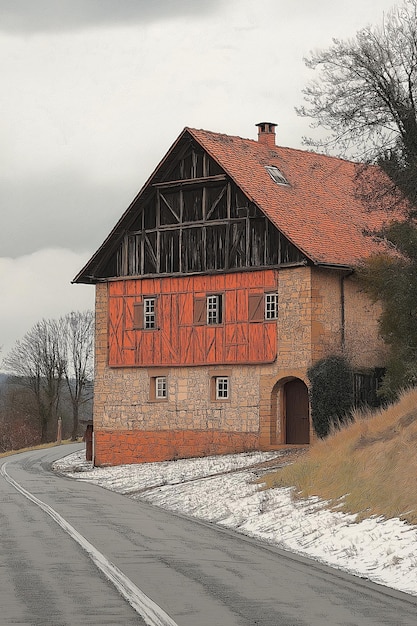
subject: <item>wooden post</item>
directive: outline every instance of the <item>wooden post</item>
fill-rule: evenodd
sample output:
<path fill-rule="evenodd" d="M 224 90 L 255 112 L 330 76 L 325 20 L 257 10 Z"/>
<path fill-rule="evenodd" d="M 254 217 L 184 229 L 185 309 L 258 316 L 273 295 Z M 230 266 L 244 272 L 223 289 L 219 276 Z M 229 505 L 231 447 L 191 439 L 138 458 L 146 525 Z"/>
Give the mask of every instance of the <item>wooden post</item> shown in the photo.
<path fill-rule="evenodd" d="M 62 421 L 61 417 L 58 418 L 57 427 L 57 444 L 60 445 L 61 445 L 62 439 Z"/>

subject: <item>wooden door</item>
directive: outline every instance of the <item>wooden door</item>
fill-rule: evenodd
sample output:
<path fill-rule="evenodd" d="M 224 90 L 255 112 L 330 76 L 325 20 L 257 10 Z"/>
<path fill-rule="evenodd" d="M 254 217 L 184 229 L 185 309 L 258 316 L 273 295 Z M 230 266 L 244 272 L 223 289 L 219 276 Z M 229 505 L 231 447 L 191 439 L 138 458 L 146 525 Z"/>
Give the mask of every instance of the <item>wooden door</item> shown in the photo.
<path fill-rule="evenodd" d="M 309 403 L 307 387 L 303 381 L 297 379 L 286 383 L 284 388 L 285 400 L 286 432 L 286 444 L 309 444 Z"/>

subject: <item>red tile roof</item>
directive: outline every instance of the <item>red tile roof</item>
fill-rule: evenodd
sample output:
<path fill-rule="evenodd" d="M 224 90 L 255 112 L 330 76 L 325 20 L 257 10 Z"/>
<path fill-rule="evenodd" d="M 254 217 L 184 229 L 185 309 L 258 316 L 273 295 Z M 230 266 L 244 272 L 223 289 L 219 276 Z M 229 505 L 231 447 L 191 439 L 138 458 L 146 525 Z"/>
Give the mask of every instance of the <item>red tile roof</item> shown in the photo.
<path fill-rule="evenodd" d="M 175 159 L 183 144 L 191 136 L 209 154 L 284 235 L 314 263 L 352 267 L 365 257 L 380 249 L 380 244 L 363 232 L 376 230 L 393 219 L 392 212 L 381 210 L 368 210 L 356 194 L 356 172 L 357 164 L 337 158 L 300 150 L 270 145 L 257 141 L 186 127 L 161 161 L 101 246 L 72 282 L 94 282 L 100 274 L 100 269 L 115 252 L 130 220 L 131 212 L 137 210 L 137 201 L 141 198 L 145 199 L 154 183 L 164 179 L 171 159 Z M 288 180 L 289 185 L 280 185 L 272 180 L 264 166 L 276 166 Z M 380 176 L 382 170 L 371 168 Z"/>
<path fill-rule="evenodd" d="M 276 146 L 272 148 L 258 141 L 201 130 L 185 128 L 192 136 L 220 165 L 253 202 L 261 209 L 280 231 L 308 257 L 317 263 L 353 266 L 362 258 L 377 250 L 378 246 L 372 238 L 364 235 L 364 231 L 378 229 L 393 218 L 386 211 L 369 211 L 357 196 L 355 178 L 357 164 L 337 158 L 306 151 Z M 265 168 L 269 165 L 276 166 L 289 182 L 289 186 L 279 185 L 273 181 Z"/>

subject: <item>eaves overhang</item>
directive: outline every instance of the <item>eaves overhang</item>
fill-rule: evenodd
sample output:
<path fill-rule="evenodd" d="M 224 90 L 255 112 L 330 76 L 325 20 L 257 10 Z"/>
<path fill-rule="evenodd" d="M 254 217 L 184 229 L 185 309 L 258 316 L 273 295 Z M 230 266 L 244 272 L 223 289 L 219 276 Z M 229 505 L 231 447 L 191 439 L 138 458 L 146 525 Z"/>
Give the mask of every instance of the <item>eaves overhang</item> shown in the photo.
<path fill-rule="evenodd" d="M 333 263 L 317 262 L 313 262 L 313 266 L 326 269 L 330 269 L 342 271 L 346 271 L 346 272 L 350 273 L 354 271 L 354 267 L 352 265 L 342 264 Z"/>

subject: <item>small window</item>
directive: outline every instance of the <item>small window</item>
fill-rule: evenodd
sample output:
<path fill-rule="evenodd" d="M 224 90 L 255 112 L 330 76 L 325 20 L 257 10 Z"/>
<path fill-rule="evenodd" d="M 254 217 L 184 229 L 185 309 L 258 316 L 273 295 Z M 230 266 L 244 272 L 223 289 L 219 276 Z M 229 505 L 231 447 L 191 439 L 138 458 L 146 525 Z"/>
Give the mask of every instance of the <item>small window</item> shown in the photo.
<path fill-rule="evenodd" d="M 265 296 L 265 319 L 270 320 L 277 319 L 278 315 L 278 293 L 266 293 Z"/>
<path fill-rule="evenodd" d="M 218 324 L 222 323 L 222 296 L 220 294 L 207 296 L 207 324 L 209 325 Z"/>
<path fill-rule="evenodd" d="M 269 174 L 273 181 L 280 185 L 286 185 L 288 186 L 289 184 L 287 180 L 281 171 L 275 166 L 265 166 L 265 168 Z"/>
<path fill-rule="evenodd" d="M 156 312 L 156 297 L 144 297 L 142 301 L 133 305 L 133 327 L 136 329 L 156 329 L 157 327 L 156 323 L 157 319 Z"/>
<path fill-rule="evenodd" d="M 210 388 L 210 402 L 221 402 L 230 401 L 230 384 L 232 372 L 230 369 L 218 370 L 219 369 L 214 369 L 209 372 Z"/>
<path fill-rule="evenodd" d="M 198 297 L 194 298 L 194 308 L 193 319 L 194 325 L 206 325 L 204 324 L 212 325 L 221 324 L 223 320 L 223 294 L 214 294 L 204 297 Z"/>
<path fill-rule="evenodd" d="M 154 378 L 155 384 L 155 398 L 158 399 L 166 399 L 167 397 L 167 377 L 165 376 L 159 376 Z"/>
<path fill-rule="evenodd" d="M 156 328 L 155 302 L 155 298 L 144 298 L 144 308 L 143 312 L 144 316 L 144 329 L 152 329 Z"/>
<path fill-rule="evenodd" d="M 149 402 L 159 402 L 168 400 L 168 370 L 161 370 L 158 368 L 156 369 L 148 370 L 149 378 Z"/>
<path fill-rule="evenodd" d="M 229 377 L 215 377 L 215 386 L 216 394 L 215 396 L 216 400 L 222 400 L 229 399 Z"/>

